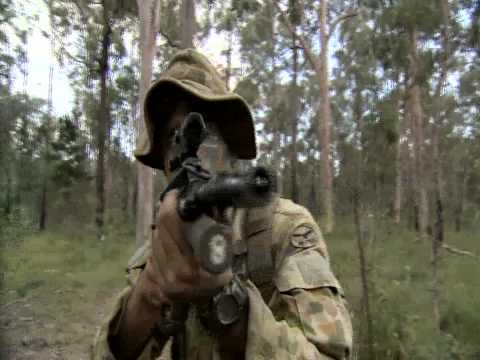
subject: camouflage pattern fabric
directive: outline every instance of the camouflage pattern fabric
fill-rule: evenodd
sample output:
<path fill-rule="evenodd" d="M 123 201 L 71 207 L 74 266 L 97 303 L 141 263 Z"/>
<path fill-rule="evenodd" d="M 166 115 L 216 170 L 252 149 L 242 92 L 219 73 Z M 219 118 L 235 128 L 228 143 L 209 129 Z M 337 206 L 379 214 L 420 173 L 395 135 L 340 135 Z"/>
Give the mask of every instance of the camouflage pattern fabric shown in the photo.
<path fill-rule="evenodd" d="M 275 274 L 272 280 L 275 288 L 272 296 L 266 301 L 262 296 L 261 289 L 250 280 L 245 283 L 249 298 L 249 312 L 246 359 L 348 359 L 352 345 L 352 328 L 341 287 L 330 269 L 327 249 L 319 228 L 306 209 L 288 200 L 280 199 L 274 211 L 272 249 L 275 266 Z M 100 329 L 95 340 L 92 360 L 114 359 L 108 347 L 108 334 L 114 331 L 124 308 L 125 300 L 149 253 L 150 246 L 148 244 L 138 252 L 130 264 L 129 286 L 120 294 L 112 313 Z M 186 359 L 206 360 L 219 359 L 217 349 L 216 338 L 208 333 L 201 323 L 193 307 L 187 318 L 185 340 Z M 152 339 L 139 359 L 150 360 L 157 358 L 158 352 L 155 340 Z"/>

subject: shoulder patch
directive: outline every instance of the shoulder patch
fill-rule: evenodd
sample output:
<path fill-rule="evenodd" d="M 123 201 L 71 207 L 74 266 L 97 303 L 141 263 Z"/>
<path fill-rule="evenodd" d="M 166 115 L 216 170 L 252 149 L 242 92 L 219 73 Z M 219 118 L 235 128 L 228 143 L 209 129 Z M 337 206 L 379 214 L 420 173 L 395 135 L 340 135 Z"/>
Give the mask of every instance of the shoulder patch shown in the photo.
<path fill-rule="evenodd" d="M 312 247 L 317 244 L 319 240 L 317 235 L 314 229 L 310 224 L 304 224 L 297 227 L 293 232 L 290 239 L 291 245 L 296 248 L 308 248 Z"/>

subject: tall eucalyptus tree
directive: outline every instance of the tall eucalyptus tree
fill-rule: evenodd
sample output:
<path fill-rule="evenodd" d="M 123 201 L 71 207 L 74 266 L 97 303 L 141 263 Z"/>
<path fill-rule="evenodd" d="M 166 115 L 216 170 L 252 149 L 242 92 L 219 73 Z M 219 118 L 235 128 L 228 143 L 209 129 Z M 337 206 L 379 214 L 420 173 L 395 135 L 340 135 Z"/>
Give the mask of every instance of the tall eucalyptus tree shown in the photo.
<path fill-rule="evenodd" d="M 152 78 L 152 66 L 156 49 L 156 43 L 157 35 L 160 29 L 160 0 L 137 0 L 139 18 L 141 67 L 139 104 L 143 104 L 146 94 Z M 149 237 L 151 232 L 150 227 L 153 220 L 153 203 L 154 199 L 153 182 L 153 170 L 139 163 L 137 165 L 137 211 L 136 234 L 136 241 L 137 245 L 143 244 Z M 140 116 L 137 123 L 137 134 L 141 134 L 145 129 L 143 106 L 140 106 Z"/>

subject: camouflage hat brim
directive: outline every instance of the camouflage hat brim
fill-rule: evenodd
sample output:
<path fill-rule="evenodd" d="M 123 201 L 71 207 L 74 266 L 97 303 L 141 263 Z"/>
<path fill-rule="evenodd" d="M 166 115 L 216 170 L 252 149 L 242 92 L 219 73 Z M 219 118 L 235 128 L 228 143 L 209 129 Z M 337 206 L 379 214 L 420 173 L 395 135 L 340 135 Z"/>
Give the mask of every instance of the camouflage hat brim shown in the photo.
<path fill-rule="evenodd" d="M 207 119 L 216 123 L 230 150 L 234 154 L 240 159 L 254 159 L 256 155 L 255 131 L 251 112 L 247 103 L 242 97 L 234 93 L 218 94 L 213 93 L 210 88 L 197 82 L 186 79 L 179 80 L 171 77 L 164 76 L 152 85 L 146 95 L 144 106 L 146 130 L 142 135 L 134 156 L 142 163 L 153 168 L 164 169 L 164 151 L 160 145 L 159 137 L 167 125 L 168 117 L 176 104 L 166 104 L 165 99 L 170 97 L 185 98 L 191 98 L 209 114 Z"/>

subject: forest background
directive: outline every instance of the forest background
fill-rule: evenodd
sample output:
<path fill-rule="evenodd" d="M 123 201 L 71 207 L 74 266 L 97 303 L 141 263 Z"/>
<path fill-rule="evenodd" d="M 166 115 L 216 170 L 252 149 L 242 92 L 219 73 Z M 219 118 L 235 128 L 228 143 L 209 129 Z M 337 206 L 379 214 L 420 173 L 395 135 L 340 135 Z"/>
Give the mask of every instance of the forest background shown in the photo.
<path fill-rule="evenodd" d="M 0 0 L 0 219 L 1 276 L 0 323 L 2 356 L 20 359 L 85 358 L 94 332 L 110 303 L 108 299 L 122 286 L 124 267 L 136 247 L 148 238 L 154 203 L 166 182 L 161 173 L 140 166 L 131 156 L 143 124 L 141 102 L 149 83 L 160 73 L 177 49 L 195 47 L 211 55 L 229 88 L 247 98 L 255 114 L 259 153 L 257 162 L 278 171 L 279 193 L 307 207 L 321 224 L 330 250 L 332 265 L 345 289 L 355 328 L 355 359 L 480 359 L 479 323 L 480 293 L 479 267 L 480 245 L 480 1 L 468 0 L 227 0 L 137 0 L 74 0 L 18 1 Z M 41 32 L 52 55 L 42 97 L 33 96 L 29 88 L 29 66 L 37 57 L 28 39 Z M 53 105 L 57 97 L 65 97 L 62 86 L 56 87 L 54 79 L 59 71 L 68 74 L 72 108 L 59 115 Z M 47 16 L 47 28 L 39 27 L 40 18 Z"/>

